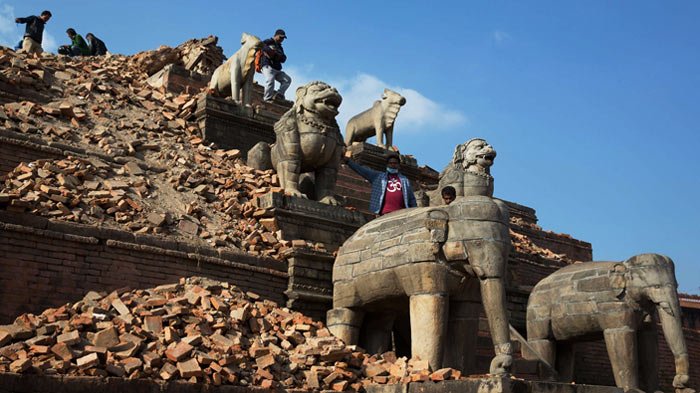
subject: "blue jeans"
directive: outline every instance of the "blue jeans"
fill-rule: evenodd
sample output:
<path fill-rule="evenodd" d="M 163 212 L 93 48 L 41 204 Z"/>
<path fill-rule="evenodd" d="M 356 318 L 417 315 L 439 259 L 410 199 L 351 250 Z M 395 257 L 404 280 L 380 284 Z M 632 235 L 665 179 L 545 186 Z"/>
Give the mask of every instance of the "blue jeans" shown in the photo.
<path fill-rule="evenodd" d="M 267 101 L 271 100 L 276 93 L 283 98 L 286 91 L 289 87 L 291 83 L 291 78 L 283 71 L 274 69 L 268 65 L 262 66 L 262 73 L 266 80 L 264 88 L 264 92 L 263 99 Z M 275 93 L 274 85 L 274 81 L 278 81 L 280 85 L 278 90 Z"/>

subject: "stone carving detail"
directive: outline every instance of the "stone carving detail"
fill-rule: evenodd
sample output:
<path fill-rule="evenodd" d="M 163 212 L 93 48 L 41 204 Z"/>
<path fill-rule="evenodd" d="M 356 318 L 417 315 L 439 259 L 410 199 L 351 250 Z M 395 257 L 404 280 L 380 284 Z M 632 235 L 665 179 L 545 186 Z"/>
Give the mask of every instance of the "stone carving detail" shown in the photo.
<path fill-rule="evenodd" d="M 241 105 L 250 105 L 255 71 L 253 65 L 256 51 L 262 47 L 262 41 L 257 37 L 244 32 L 241 37 L 241 43 L 242 47 L 214 71 L 209 86 L 210 90 L 215 94 L 225 96 L 230 93 L 233 101 Z"/>
<path fill-rule="evenodd" d="M 337 175 L 344 146 L 336 118 L 342 98 L 336 89 L 323 82 L 315 81 L 297 89 L 295 102 L 292 108 L 282 116 L 275 126 L 276 142 L 271 146 L 264 142 L 257 143 L 248 153 L 248 165 L 258 169 L 269 169 L 273 168 L 277 171 L 281 185 L 290 196 L 306 197 L 299 189 L 300 173 L 314 172 L 315 196 L 320 202 L 338 206 L 341 200 L 334 194 Z"/>
<path fill-rule="evenodd" d="M 377 146 L 388 148 L 393 145 L 393 135 L 394 123 L 400 109 L 406 102 L 406 98 L 391 90 L 385 89 L 381 100 L 375 101 L 372 107 L 351 118 L 348 122 L 346 129 L 345 143 L 349 146 L 354 142 L 363 142 L 371 136 L 376 135 L 377 141 Z M 386 144 L 384 144 L 384 137 L 386 137 Z"/>
<path fill-rule="evenodd" d="M 574 363 L 571 343 L 602 335 L 605 341 L 617 386 L 627 391 L 638 391 L 654 392 L 658 390 L 657 339 L 655 315 L 657 313 L 667 342 L 675 358 L 676 373 L 673 383 L 677 393 L 691 393 L 695 391 L 687 387 L 689 367 L 688 355 L 683 333 L 673 261 L 667 257 L 655 254 L 641 254 L 622 262 L 589 262 L 572 265 L 561 269 L 539 282 L 532 291 L 527 308 L 527 328 L 528 342 L 549 364 L 557 366 L 560 379 L 571 381 Z M 536 359 L 533 353 L 523 353 L 529 359 Z"/>
<path fill-rule="evenodd" d="M 480 289 L 484 309 L 488 318 L 496 354 L 490 366 L 491 374 L 505 374 L 512 364 L 512 357 L 504 287 L 504 274 L 510 246 L 508 209 L 504 203 L 491 197 L 492 188 L 480 187 L 483 193 L 459 197 L 448 206 L 403 209 L 378 218 L 364 225 L 339 249 L 333 270 L 333 309 L 328 312 L 327 319 L 331 332 L 349 344 L 358 344 L 361 326 L 377 328 L 364 338 L 366 349 L 373 352 L 389 349 L 387 342 L 399 304 L 408 304 L 412 355 L 428 361 L 434 371 L 446 366 L 464 369 L 467 359 L 474 355 L 480 307 L 474 303 Z M 485 177 L 465 170 L 464 181 L 483 182 Z"/>

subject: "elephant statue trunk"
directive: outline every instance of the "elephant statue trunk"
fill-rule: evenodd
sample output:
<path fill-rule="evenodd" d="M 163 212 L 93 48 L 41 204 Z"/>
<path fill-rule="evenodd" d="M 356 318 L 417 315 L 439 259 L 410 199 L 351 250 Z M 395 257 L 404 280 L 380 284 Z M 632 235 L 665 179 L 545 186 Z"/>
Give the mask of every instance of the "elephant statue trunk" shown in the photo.
<path fill-rule="evenodd" d="M 662 288 L 659 302 L 655 302 L 661 325 L 665 339 L 674 357 L 676 374 L 673 381 L 674 388 L 680 389 L 685 387 L 689 379 L 689 359 L 686 344 L 683 335 L 680 304 L 675 293 L 675 288 L 666 286 Z M 656 300 L 652 298 L 652 301 Z"/>

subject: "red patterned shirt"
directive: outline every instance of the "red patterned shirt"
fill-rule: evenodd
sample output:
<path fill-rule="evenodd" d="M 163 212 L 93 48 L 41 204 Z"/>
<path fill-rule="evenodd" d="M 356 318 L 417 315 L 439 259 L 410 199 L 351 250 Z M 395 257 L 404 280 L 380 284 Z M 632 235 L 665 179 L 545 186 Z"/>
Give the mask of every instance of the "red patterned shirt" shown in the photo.
<path fill-rule="evenodd" d="M 405 206 L 403 199 L 402 187 L 400 179 L 398 175 L 394 174 L 389 174 L 388 176 L 387 187 L 385 191 L 384 201 L 383 206 L 381 212 L 381 216 L 390 212 L 404 208 Z"/>

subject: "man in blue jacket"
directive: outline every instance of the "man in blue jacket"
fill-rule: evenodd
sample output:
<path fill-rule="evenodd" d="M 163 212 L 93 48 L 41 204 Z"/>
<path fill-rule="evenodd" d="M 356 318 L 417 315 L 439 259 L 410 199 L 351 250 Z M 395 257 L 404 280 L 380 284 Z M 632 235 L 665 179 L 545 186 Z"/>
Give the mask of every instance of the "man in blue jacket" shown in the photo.
<path fill-rule="evenodd" d="M 50 19 L 52 15 L 50 11 L 44 10 L 39 17 L 33 15 L 28 17 L 15 19 L 15 23 L 26 24 L 25 32 L 22 43 L 22 52 L 31 53 L 42 53 L 42 45 L 44 27 L 45 23 Z"/>
<path fill-rule="evenodd" d="M 262 67 L 261 71 L 266 80 L 265 82 L 263 98 L 265 102 L 273 102 L 275 98 L 285 99 L 284 95 L 291 83 L 291 78 L 286 73 L 282 71 L 282 64 L 286 61 L 287 57 L 282 46 L 283 41 L 287 38 L 285 31 L 281 29 L 277 29 L 273 37 L 263 41 L 264 46 L 262 50 L 263 51 L 262 62 Z M 279 88 L 276 92 L 274 88 L 275 81 L 279 82 Z"/>
<path fill-rule="evenodd" d="M 387 157 L 387 166 L 386 171 L 376 171 L 358 164 L 351 160 L 346 158 L 345 161 L 348 166 L 371 183 L 370 209 L 374 214 L 383 215 L 404 208 L 417 206 L 416 200 L 411 186 L 409 180 L 399 172 L 400 162 L 398 154 L 389 154 Z"/>

